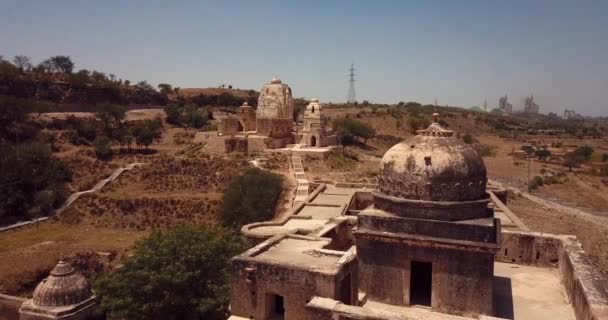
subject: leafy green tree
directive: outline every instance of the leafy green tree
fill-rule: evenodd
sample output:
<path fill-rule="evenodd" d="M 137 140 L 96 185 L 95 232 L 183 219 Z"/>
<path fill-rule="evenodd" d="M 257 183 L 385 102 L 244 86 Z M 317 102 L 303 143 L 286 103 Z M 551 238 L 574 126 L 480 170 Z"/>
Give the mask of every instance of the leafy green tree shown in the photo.
<path fill-rule="evenodd" d="M 352 143 L 359 138 L 363 138 L 365 143 L 369 139 L 374 137 L 376 133 L 375 129 L 368 125 L 356 119 L 344 118 L 334 120 L 333 125 L 334 131 L 338 134 L 341 144 L 345 145 Z"/>
<path fill-rule="evenodd" d="M 563 161 L 563 165 L 569 168 L 569 171 L 572 171 L 572 168 L 578 166 L 584 162 L 585 160 L 584 156 L 575 152 L 568 152 L 564 157 Z"/>
<path fill-rule="evenodd" d="M 144 91 L 155 91 L 154 87 L 145 81 L 140 81 L 134 86 L 137 88 Z"/>
<path fill-rule="evenodd" d="M 101 301 L 101 306 L 111 317 L 119 319 L 148 320 L 221 320 L 228 318 L 230 258 L 242 251 L 242 245 L 238 237 L 218 230 L 202 229 L 191 227 L 181 227 L 162 233 L 157 231 L 136 243 L 133 255 L 125 263 L 123 267 L 97 281 L 94 286 Z"/>
<path fill-rule="evenodd" d="M 157 85 L 161 94 L 167 95 L 173 93 L 173 88 L 170 84 L 162 83 Z"/>
<path fill-rule="evenodd" d="M 135 135 L 136 141 L 137 146 L 144 145 L 147 150 L 154 140 L 154 133 L 147 127 L 142 127 L 142 128 L 138 130 L 136 136 Z"/>
<path fill-rule="evenodd" d="M 430 122 L 425 118 L 424 118 L 419 115 L 420 116 L 410 116 L 407 121 L 408 127 L 409 127 L 412 134 L 416 134 L 417 130 L 423 129 L 429 126 Z"/>
<path fill-rule="evenodd" d="M 585 161 L 586 161 L 590 160 L 591 156 L 592 155 L 594 151 L 592 147 L 588 146 L 583 146 L 579 147 L 573 152 L 578 155 Z"/>
<path fill-rule="evenodd" d="M 8 223 L 29 218 L 28 213 L 35 204 L 37 198 L 42 199 L 38 194 L 47 190 L 52 190 L 53 200 L 44 203 L 52 203 L 54 208 L 58 207 L 63 200 L 63 190 L 65 183 L 71 180 L 72 175 L 66 164 L 57 159 L 52 157 L 50 148 L 44 144 L 34 143 L 30 144 L 21 144 L 17 146 L 5 145 L 0 145 L 0 173 L 0 220 L 0 224 Z"/>
<path fill-rule="evenodd" d="M 182 123 L 188 126 L 195 128 L 200 128 L 207 124 L 209 118 L 208 111 L 204 110 L 193 104 L 186 104 L 183 111 L 182 118 Z"/>
<path fill-rule="evenodd" d="M 112 129 L 121 127 L 126 116 L 126 107 L 121 105 L 111 104 L 102 104 L 97 106 L 98 111 L 96 113 L 96 117 L 102 122 L 104 126 L 104 130 L 107 136 L 112 136 Z"/>
<path fill-rule="evenodd" d="M 112 156 L 111 141 L 107 136 L 101 135 L 96 138 L 93 143 L 94 148 L 97 158 L 102 159 L 107 159 L 111 157 Z"/>
<path fill-rule="evenodd" d="M 52 70 L 66 74 L 71 74 L 74 68 L 74 64 L 69 56 L 64 56 L 58 55 L 60 56 L 55 56 L 50 58 L 50 61 L 52 66 Z"/>
<path fill-rule="evenodd" d="M 549 157 L 551 156 L 551 152 L 549 150 L 542 148 L 535 151 L 536 158 L 537 156 L 539 160 L 544 160 Z"/>
<path fill-rule="evenodd" d="M 14 57 L 13 62 L 17 68 L 21 69 L 22 70 L 29 70 L 32 68 L 32 64 L 30 60 L 27 56 L 23 55 L 18 55 Z"/>
<path fill-rule="evenodd" d="M 244 225 L 249 223 L 263 221 L 272 219 L 275 207 L 283 188 L 283 178 L 279 175 L 271 172 L 256 168 L 250 168 L 241 175 L 234 179 L 229 185 L 222 198 L 219 211 L 222 224 L 226 227 L 238 229 Z"/>
<path fill-rule="evenodd" d="M 181 117 L 183 109 L 179 104 L 175 103 L 171 103 L 166 105 L 163 109 L 167 117 L 166 118 L 167 123 L 175 125 L 181 125 Z"/>

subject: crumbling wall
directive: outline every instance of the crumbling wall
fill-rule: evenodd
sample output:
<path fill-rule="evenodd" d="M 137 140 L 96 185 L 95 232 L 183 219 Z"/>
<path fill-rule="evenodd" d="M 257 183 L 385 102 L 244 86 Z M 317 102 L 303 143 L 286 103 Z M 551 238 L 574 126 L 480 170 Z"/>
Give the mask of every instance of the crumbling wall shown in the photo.
<path fill-rule="evenodd" d="M 221 120 L 218 127 L 218 132 L 222 134 L 223 135 L 227 135 L 232 134 L 243 131 L 243 127 L 239 119 L 230 117 L 232 118 L 226 118 Z"/>
<path fill-rule="evenodd" d="M 560 250 L 562 250 L 562 242 L 563 236 L 533 232 L 529 232 L 508 230 L 503 230 L 501 235 L 500 251 L 495 255 L 495 260 L 501 262 L 542 267 L 557 267 L 560 255 Z"/>
<path fill-rule="evenodd" d="M 601 276 L 592 266 L 588 257 L 582 248 L 581 244 L 572 237 L 564 238 L 560 253 L 559 268 L 566 291 L 568 297 L 574 309 L 575 315 L 578 320 L 596 320 L 608 318 L 608 281 Z"/>
<path fill-rule="evenodd" d="M 233 261 L 233 267 L 231 279 L 231 314 L 237 316 L 255 319 L 267 319 L 272 307 L 269 302 L 274 294 L 282 296 L 285 310 L 284 318 L 292 320 L 318 319 L 314 311 L 306 308 L 306 304 L 315 296 L 335 297 L 342 290 L 341 285 L 345 277 L 356 277 L 356 263 L 351 263 L 345 267 L 344 272 L 335 275 L 318 273 L 302 269 L 290 269 L 280 265 L 256 264 L 249 264 L 243 261 Z"/>
<path fill-rule="evenodd" d="M 228 153 L 237 152 L 241 152 L 246 153 L 248 150 L 248 142 L 247 138 L 235 137 L 230 137 L 225 139 L 225 152 Z"/>

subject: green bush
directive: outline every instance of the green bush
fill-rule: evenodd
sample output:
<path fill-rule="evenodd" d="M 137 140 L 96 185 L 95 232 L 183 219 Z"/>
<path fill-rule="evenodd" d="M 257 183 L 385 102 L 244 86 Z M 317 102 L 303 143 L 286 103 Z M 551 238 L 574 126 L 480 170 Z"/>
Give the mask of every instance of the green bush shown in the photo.
<path fill-rule="evenodd" d="M 243 225 L 255 222 L 259 222 L 269 220 L 273 218 L 275 207 L 283 188 L 283 180 L 282 176 L 271 172 L 256 168 L 250 168 L 230 183 L 222 198 L 219 211 L 222 224 L 226 227 L 240 229 Z"/>
<path fill-rule="evenodd" d="M 95 151 L 95 155 L 100 159 L 107 159 L 111 157 L 112 156 L 111 141 L 108 137 L 101 135 L 103 136 L 99 136 L 94 140 L 93 145 Z"/>
<path fill-rule="evenodd" d="M 535 190 L 539 187 L 544 185 L 543 178 L 539 176 L 534 176 L 532 180 L 529 183 L 529 189 L 531 190 Z"/>
<path fill-rule="evenodd" d="M 471 134 L 467 133 L 462 136 L 462 138 L 463 142 L 467 144 L 471 144 L 475 142 L 475 140 Z"/>
<path fill-rule="evenodd" d="M 136 243 L 133 255 L 125 262 L 123 267 L 95 281 L 95 291 L 101 302 L 101 307 L 111 318 L 140 320 L 147 319 L 155 320 L 200 319 L 218 320 L 227 318 L 230 287 L 229 279 L 230 271 L 230 258 L 239 253 L 243 248 L 238 237 L 222 231 L 189 227 L 180 227 L 167 232 L 155 232 Z"/>
<path fill-rule="evenodd" d="M 36 215 L 43 214 L 48 214 L 50 210 L 58 207 L 63 201 L 65 197 L 63 190 L 66 182 L 71 181 L 72 175 L 65 163 L 53 157 L 50 148 L 45 145 L 35 143 L 33 144 L 22 144 L 18 146 L 0 146 L 0 151 L 3 155 L 0 159 L 0 206 L 0 224 L 6 224 L 16 221 L 30 218 L 31 209 L 35 209 Z"/>
<path fill-rule="evenodd" d="M 341 144 L 345 145 L 354 143 L 358 138 L 362 138 L 365 142 L 369 139 L 374 137 L 376 133 L 375 129 L 368 125 L 356 119 L 344 118 L 334 120 L 333 125 L 334 132 L 338 134 Z"/>

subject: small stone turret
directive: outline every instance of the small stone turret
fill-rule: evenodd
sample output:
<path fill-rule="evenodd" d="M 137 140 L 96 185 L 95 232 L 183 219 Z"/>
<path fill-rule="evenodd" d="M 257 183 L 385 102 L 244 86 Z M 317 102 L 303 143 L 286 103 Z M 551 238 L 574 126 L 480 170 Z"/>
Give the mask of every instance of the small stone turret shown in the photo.
<path fill-rule="evenodd" d="M 75 269 L 66 261 L 62 257 L 49 276 L 40 282 L 33 293 L 33 298 L 23 303 L 19 311 L 21 320 L 57 319 L 74 320 L 86 319 L 94 310 L 97 304 L 97 299 L 93 294 L 86 278 L 75 271 Z"/>

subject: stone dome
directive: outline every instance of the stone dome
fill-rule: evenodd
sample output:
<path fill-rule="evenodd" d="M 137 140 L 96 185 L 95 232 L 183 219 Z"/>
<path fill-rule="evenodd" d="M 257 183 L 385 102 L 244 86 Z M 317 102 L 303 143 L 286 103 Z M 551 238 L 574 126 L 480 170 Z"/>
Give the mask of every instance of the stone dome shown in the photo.
<path fill-rule="evenodd" d="M 33 294 L 33 303 L 38 306 L 50 307 L 74 305 L 86 300 L 92 296 L 90 286 L 85 277 L 75 272 L 74 268 L 67 262 L 61 259 L 51 272 L 49 277 L 48 277 L 38 284 Z"/>
<path fill-rule="evenodd" d="M 487 179 L 485 165 L 480 155 L 471 147 L 453 136 L 453 131 L 442 128 L 438 123 L 434 122 L 427 129 L 419 130 L 417 135 L 397 144 L 387 151 L 382 159 L 378 178 L 379 190 L 383 194 L 402 199 L 413 200 L 438 201 L 473 201 L 487 198 L 485 191 Z"/>
<path fill-rule="evenodd" d="M 287 84 L 282 83 L 280 79 L 274 77 L 269 84 L 266 84 L 261 88 L 258 103 L 256 114 L 258 118 L 285 119 L 293 119 L 293 101 L 291 89 Z"/>

